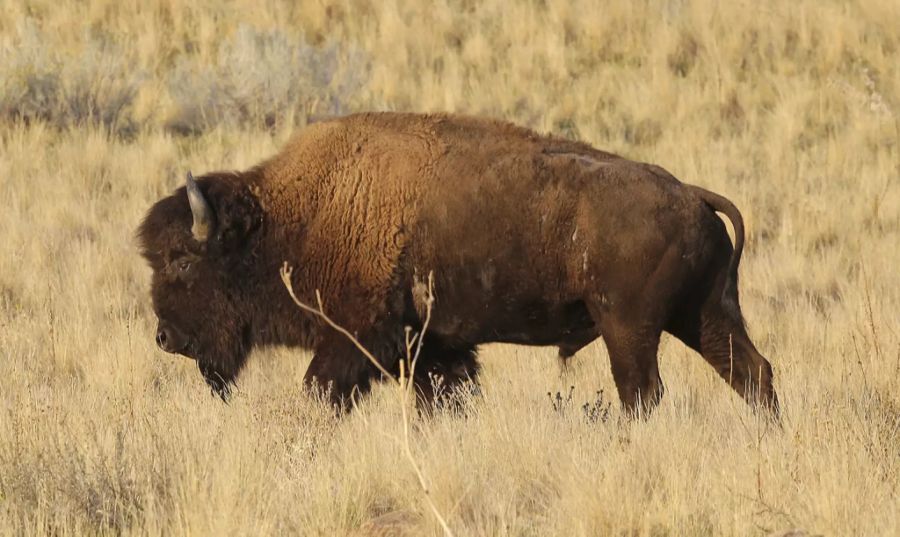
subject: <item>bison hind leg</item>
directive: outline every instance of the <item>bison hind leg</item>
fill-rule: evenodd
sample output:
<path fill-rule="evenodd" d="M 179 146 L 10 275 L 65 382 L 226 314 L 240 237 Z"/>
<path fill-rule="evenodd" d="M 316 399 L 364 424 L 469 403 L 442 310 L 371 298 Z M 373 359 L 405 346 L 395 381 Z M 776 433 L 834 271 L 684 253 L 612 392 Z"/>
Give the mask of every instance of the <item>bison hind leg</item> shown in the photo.
<path fill-rule="evenodd" d="M 661 332 L 654 324 L 643 319 L 606 313 L 600 316 L 600 331 L 607 347 L 614 379 L 620 399 L 625 410 L 630 416 L 645 417 L 657 406 L 663 395 L 664 389 L 659 373 L 657 353 Z"/>
<path fill-rule="evenodd" d="M 725 260 L 729 251 L 720 252 L 720 258 L 711 268 L 712 276 L 704 280 L 710 282 L 705 286 L 699 286 L 687 295 L 671 317 L 665 329 L 689 347 L 699 353 L 733 389 L 753 407 L 765 408 L 777 418 L 779 411 L 778 399 L 773 386 L 773 371 L 770 363 L 755 347 L 746 330 L 739 304 L 736 282 L 727 276 Z"/>
<path fill-rule="evenodd" d="M 707 302 L 694 311 L 687 311 L 676 315 L 666 330 L 702 356 L 731 387 L 753 407 L 765 408 L 777 417 L 779 413 L 779 406 L 773 383 L 773 373 L 771 365 L 758 351 L 749 337 L 739 312 L 732 304 L 722 304 L 718 293 L 713 293 Z"/>

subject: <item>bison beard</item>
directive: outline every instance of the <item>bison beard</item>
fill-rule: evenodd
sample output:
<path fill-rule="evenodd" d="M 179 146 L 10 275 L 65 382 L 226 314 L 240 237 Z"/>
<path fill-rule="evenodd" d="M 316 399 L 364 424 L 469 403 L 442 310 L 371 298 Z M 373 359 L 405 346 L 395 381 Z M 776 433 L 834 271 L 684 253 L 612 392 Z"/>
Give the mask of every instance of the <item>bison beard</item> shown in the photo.
<path fill-rule="evenodd" d="M 244 365 L 251 346 L 249 339 L 249 331 L 244 329 L 241 341 L 237 342 L 229 349 L 209 352 L 209 356 L 203 355 L 195 356 L 199 370 L 208 386 L 224 401 L 228 401 L 237 377 Z M 190 349 L 185 354 L 189 356 Z"/>
<path fill-rule="evenodd" d="M 216 369 L 213 365 L 207 362 L 198 361 L 199 370 L 208 386 L 225 402 L 229 401 L 236 376 L 236 372 L 226 373 Z"/>
<path fill-rule="evenodd" d="M 434 273 L 436 302 L 414 381 L 424 400 L 432 399 L 434 377 L 451 389 L 478 375 L 477 346 L 491 342 L 557 346 L 562 363 L 598 337 L 604 338 L 621 401 L 628 412 L 650 411 L 663 394 L 656 353 L 662 331 L 668 332 L 699 353 L 748 402 L 778 411 L 771 366 L 749 339 L 740 310 L 737 281 L 744 236 L 741 214 L 725 197 L 678 181 L 659 166 L 630 161 L 583 144 L 544 136 L 501 122 L 456 116 L 383 113 L 355 115 L 307 127 L 276 156 L 245 172 L 208 174 L 195 180 L 189 175 L 185 186 L 153 205 L 138 231 L 144 255 L 153 270 L 152 298 L 160 324 L 179 334 L 178 345 L 160 337 L 161 348 L 194 357 L 207 384 L 226 400 L 251 348 L 269 345 L 301 346 L 315 351 L 304 381 L 331 393 L 334 403 L 345 404 L 353 392 L 366 392 L 379 372 L 345 337 L 294 306 L 278 275 L 283 262 L 295 268 L 290 283 L 301 301 L 312 304 L 319 292 L 329 316 L 375 354 L 384 368 L 395 375 L 405 354 L 404 327 L 422 330 L 421 274 Z M 716 211 L 725 215 L 735 227 L 734 246 Z"/>

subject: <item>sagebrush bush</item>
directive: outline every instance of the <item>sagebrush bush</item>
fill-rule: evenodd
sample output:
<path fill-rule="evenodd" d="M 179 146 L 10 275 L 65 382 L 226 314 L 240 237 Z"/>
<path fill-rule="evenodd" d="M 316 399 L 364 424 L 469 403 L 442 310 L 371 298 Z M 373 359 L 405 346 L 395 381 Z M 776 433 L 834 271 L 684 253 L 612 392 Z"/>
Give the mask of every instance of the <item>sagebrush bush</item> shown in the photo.
<path fill-rule="evenodd" d="M 231 39 L 221 42 L 213 65 L 197 55 L 187 55 L 180 58 L 169 77 L 168 87 L 176 106 L 173 115 L 167 122 L 168 127 L 181 132 L 200 132 L 224 123 L 270 127 L 282 121 L 291 121 L 297 114 L 306 115 L 315 113 L 338 114 L 346 112 L 354 94 L 364 85 L 367 67 L 358 53 L 345 53 L 335 42 L 314 48 L 300 38 L 292 38 L 279 31 L 260 31 L 242 24 Z"/>
<path fill-rule="evenodd" d="M 51 45 L 47 35 L 30 19 L 19 24 L 16 37 L 3 45 L 0 60 L 0 119 L 30 122 L 40 120 L 63 128 L 81 124 L 98 124 L 115 131 L 129 130 L 133 125 L 127 113 L 135 98 L 145 75 L 139 70 L 135 70 L 125 53 L 117 46 L 107 41 L 86 37 L 78 50 L 62 49 Z"/>
<path fill-rule="evenodd" d="M 44 122 L 62 129 L 80 125 L 100 125 L 116 134 L 132 133 L 136 128 L 163 126 L 182 134 L 198 134 L 222 124 L 271 128 L 278 124 L 302 122 L 310 115 L 337 115 L 353 110 L 356 96 L 368 78 L 368 66 L 361 52 L 333 41 L 316 47 L 305 42 L 301 35 L 292 36 L 279 30 L 262 31 L 243 24 L 232 35 L 219 41 L 212 62 L 188 45 L 181 47 L 172 61 L 150 66 L 139 65 L 137 45 L 97 32 L 86 32 L 73 48 L 55 45 L 51 35 L 30 19 L 24 19 L 0 47 L 0 121 Z M 150 112 L 134 113 L 139 93 L 147 88 Z"/>

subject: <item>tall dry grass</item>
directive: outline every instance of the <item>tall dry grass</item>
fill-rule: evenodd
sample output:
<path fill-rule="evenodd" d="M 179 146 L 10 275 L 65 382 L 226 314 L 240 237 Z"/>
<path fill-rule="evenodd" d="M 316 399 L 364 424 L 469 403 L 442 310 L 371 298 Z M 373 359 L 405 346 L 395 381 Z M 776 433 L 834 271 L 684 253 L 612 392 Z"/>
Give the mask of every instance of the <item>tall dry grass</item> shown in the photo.
<path fill-rule="evenodd" d="M 595 392 L 614 393 L 602 342 L 580 353 L 568 378 L 559 379 L 551 350 L 492 345 L 484 350 L 483 396 L 464 403 L 465 415 L 446 412 L 414 421 L 411 442 L 436 505 L 458 535 L 749 535 L 800 529 L 826 535 L 897 535 L 900 531 L 900 292 L 900 68 L 900 4 L 888 1 L 759 3 L 697 1 L 505 2 L 320 1 L 301 4 L 263 0 L 223 3 L 0 0 L 0 456 L 0 534 L 254 534 L 441 533 L 399 444 L 403 427 L 392 390 L 380 388 L 350 417 L 337 421 L 298 388 L 309 355 L 287 349 L 256 352 L 230 406 L 211 398 L 191 364 L 155 350 L 147 271 L 137 253 L 132 232 L 150 204 L 173 189 L 187 171 L 248 167 L 265 157 L 312 117 L 363 109 L 444 110 L 493 115 L 663 165 L 679 177 L 724 193 L 738 204 L 748 222 L 748 248 L 742 266 L 742 299 L 751 334 L 772 362 L 785 411 L 783 427 L 775 430 L 750 413 L 701 359 L 669 338 L 660 351 L 667 396 L 650 420 L 633 422 L 581 410 L 606 407 Z M 570 392 L 573 400 L 550 401 L 546 393 Z"/>

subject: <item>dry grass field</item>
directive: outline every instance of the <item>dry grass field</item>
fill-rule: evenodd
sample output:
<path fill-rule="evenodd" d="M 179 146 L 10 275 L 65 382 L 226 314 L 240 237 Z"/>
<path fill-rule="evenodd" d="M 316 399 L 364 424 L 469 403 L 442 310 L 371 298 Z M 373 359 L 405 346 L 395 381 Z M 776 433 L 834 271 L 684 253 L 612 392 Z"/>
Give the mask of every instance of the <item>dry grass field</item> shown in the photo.
<path fill-rule="evenodd" d="M 455 535 L 786 535 L 900 535 L 900 58 L 900 3 L 893 0 L 754 2 L 702 0 L 576 1 L 354 0 L 191 2 L 184 0 L 0 0 L 0 535 L 140 534 L 155 535 L 440 535 L 443 531 L 427 502 L 430 498 Z M 558 374 L 554 349 L 491 345 L 483 350 L 483 395 L 464 401 L 465 412 L 412 418 L 410 446 L 431 492 L 426 497 L 404 452 L 397 392 L 382 386 L 352 414 L 338 421 L 299 387 L 309 354 L 279 349 L 254 353 L 230 406 L 211 396 L 192 362 L 156 350 L 148 270 L 138 253 L 133 231 L 151 204 L 181 183 L 185 173 L 248 167 L 276 151 L 295 130 L 314 118 L 359 110 L 454 111 L 498 117 L 666 167 L 678 177 L 729 196 L 741 209 L 749 227 L 740 285 L 750 333 L 773 365 L 784 414 L 781 428 L 752 413 L 699 357 L 669 337 L 659 350 L 667 395 L 650 419 L 633 421 L 621 416 L 602 341 L 579 353 L 566 379 Z"/>

